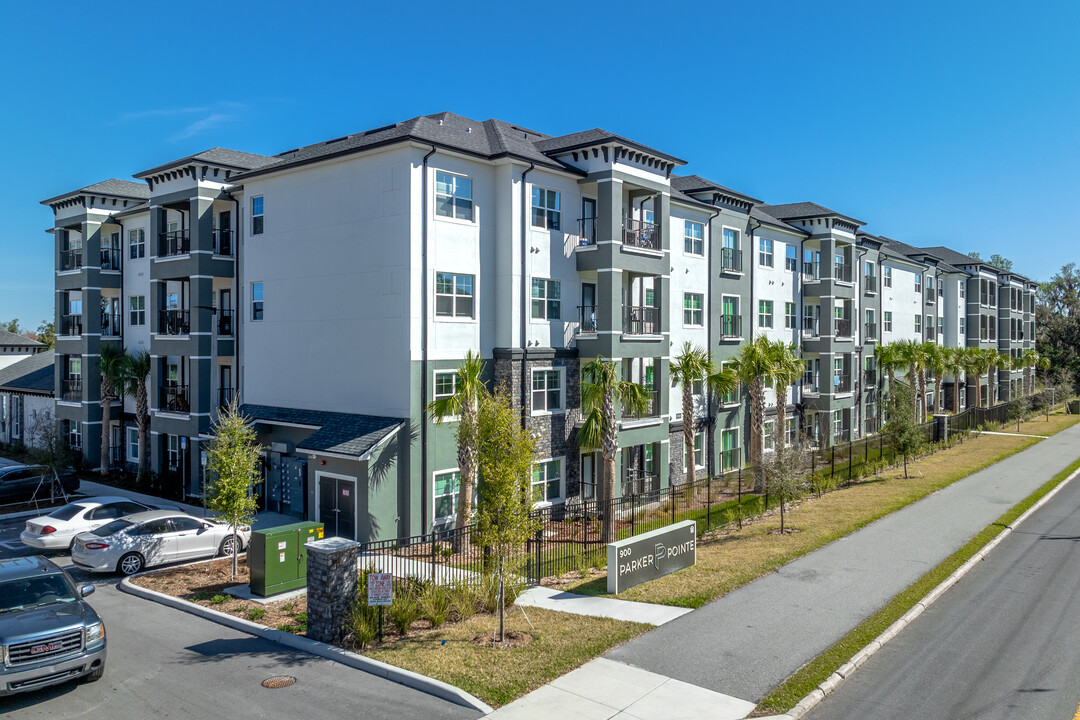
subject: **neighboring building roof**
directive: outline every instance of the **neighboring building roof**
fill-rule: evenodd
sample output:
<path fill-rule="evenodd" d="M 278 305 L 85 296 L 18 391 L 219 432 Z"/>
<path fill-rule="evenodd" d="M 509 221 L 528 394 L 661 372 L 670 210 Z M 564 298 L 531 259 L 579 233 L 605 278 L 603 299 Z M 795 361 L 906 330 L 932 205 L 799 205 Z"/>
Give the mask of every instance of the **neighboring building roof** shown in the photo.
<path fill-rule="evenodd" d="M 49 205 L 59 200 L 78 195 L 102 195 L 145 200 L 150 197 L 150 191 L 147 184 L 119 179 L 109 179 L 75 190 L 66 192 L 41 202 L 40 204 Z"/>
<path fill-rule="evenodd" d="M 938 257 L 950 264 L 954 266 L 983 264 L 985 266 L 985 261 L 979 260 L 965 254 L 960 253 L 944 246 L 936 246 L 932 247 L 916 248 L 916 251 L 924 252 Z"/>
<path fill-rule="evenodd" d="M 301 449 L 332 452 L 360 457 L 366 454 L 404 423 L 406 419 L 400 418 L 297 409 L 262 405 L 242 404 L 241 412 L 257 421 L 282 422 L 310 426 L 317 429 L 296 446 Z"/>
<path fill-rule="evenodd" d="M 787 220 L 820 217 L 837 217 L 860 226 L 866 223 L 812 202 L 799 202 L 793 203 L 763 206 L 765 210 L 770 214 L 782 220 Z"/>
<path fill-rule="evenodd" d="M 902 242 L 883 236 L 876 236 L 883 243 L 879 251 L 882 255 L 907 262 L 916 265 L 928 266 L 928 263 L 916 257 L 927 253 L 922 253 L 919 249 Z"/>
<path fill-rule="evenodd" d="M 670 181 L 671 187 L 687 194 L 698 192 L 717 192 L 730 195 L 754 203 L 761 203 L 762 201 L 713 182 L 698 175 L 680 176 L 672 174 Z"/>
<path fill-rule="evenodd" d="M 13 333 L 4 329 L 0 329 L 0 347 L 11 347 L 15 346 L 19 347 L 44 348 L 44 344 L 40 342 L 19 334 Z"/>
<path fill-rule="evenodd" d="M 750 218 L 756 220 L 764 225 L 773 226 L 788 232 L 792 232 L 806 236 L 811 235 L 805 228 L 801 228 L 792 225 L 770 214 L 759 205 L 751 207 Z"/>
<path fill-rule="evenodd" d="M 588 130 L 557 137 L 548 138 L 535 143 L 537 149 L 546 154 L 552 154 L 572 151 L 576 149 L 614 142 L 680 165 L 685 165 L 686 161 L 681 159 L 599 128 Z"/>
<path fill-rule="evenodd" d="M 54 366 L 55 358 L 53 350 L 48 350 L 28 357 L 0 370 L 0 390 L 7 390 L 25 392 L 30 392 L 52 396 L 54 392 Z"/>
<path fill-rule="evenodd" d="M 216 147 L 134 174 L 134 178 L 141 178 L 156 174 L 173 167 L 195 163 L 204 163 L 242 170 L 250 170 L 261 167 L 276 161 L 274 157 L 260 155 L 238 151 L 226 148 Z"/>

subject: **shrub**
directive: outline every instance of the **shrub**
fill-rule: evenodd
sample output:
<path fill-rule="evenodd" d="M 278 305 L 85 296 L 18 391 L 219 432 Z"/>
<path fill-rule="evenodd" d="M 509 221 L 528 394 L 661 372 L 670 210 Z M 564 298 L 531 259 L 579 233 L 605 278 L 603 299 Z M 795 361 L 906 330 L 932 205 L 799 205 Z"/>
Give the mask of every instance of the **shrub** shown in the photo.
<path fill-rule="evenodd" d="M 211 605 L 221 605 L 227 603 L 230 599 L 227 595 L 217 594 L 208 599 Z"/>
<path fill-rule="evenodd" d="M 349 631 L 353 647 L 361 650 L 369 646 L 378 634 L 378 608 L 369 606 L 359 597 L 354 603 L 346 620 L 346 629 Z"/>
<path fill-rule="evenodd" d="M 248 620 L 252 621 L 256 621 L 260 620 L 266 616 L 267 612 L 265 609 L 261 608 L 248 609 L 245 615 Z"/>
<path fill-rule="evenodd" d="M 478 610 L 479 601 L 477 588 L 471 583 L 466 580 L 457 580 L 450 587 L 450 599 L 452 608 L 459 621 L 464 621 L 475 615 Z"/>
<path fill-rule="evenodd" d="M 499 577 L 494 574 L 484 575 L 480 585 L 482 602 L 485 611 L 493 614 L 498 611 L 499 595 Z M 518 576 L 507 576 L 504 591 L 504 602 L 507 607 L 513 604 L 522 590 L 521 579 L 514 579 Z"/>
<path fill-rule="evenodd" d="M 415 591 L 411 585 L 404 585 L 395 592 L 394 600 L 389 609 L 389 614 L 391 622 L 401 635 L 406 635 L 414 621 L 420 618 L 421 612 Z"/>
<path fill-rule="evenodd" d="M 419 599 L 419 604 L 422 616 L 431 622 L 433 628 L 437 628 L 444 624 L 451 610 L 451 596 L 449 588 L 431 579 L 424 586 Z"/>

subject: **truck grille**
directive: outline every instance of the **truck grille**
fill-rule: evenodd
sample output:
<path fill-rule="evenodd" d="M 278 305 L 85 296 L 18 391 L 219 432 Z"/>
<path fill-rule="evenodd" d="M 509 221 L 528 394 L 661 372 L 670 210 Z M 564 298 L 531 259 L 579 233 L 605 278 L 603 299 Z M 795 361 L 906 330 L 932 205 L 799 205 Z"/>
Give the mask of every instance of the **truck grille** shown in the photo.
<path fill-rule="evenodd" d="M 8 666 L 12 667 L 34 663 L 49 658 L 54 658 L 76 653 L 82 650 L 83 640 L 83 629 L 76 629 L 67 631 L 35 640 L 13 644 L 8 647 Z"/>

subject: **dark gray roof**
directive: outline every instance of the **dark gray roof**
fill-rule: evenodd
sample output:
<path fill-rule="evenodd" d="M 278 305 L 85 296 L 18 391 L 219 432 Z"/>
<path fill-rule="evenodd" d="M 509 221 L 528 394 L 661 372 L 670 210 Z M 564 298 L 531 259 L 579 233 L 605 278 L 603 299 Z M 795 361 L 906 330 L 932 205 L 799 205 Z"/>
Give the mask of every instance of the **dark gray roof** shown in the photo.
<path fill-rule="evenodd" d="M 926 266 L 929 264 L 918 258 L 923 254 L 919 249 L 897 240 L 883 236 L 877 236 L 882 243 L 880 250 L 881 254 L 895 259 L 899 259 L 913 264 Z"/>
<path fill-rule="evenodd" d="M 296 446 L 301 449 L 332 452 L 360 457 L 372 449 L 396 428 L 406 421 L 401 418 L 308 410 L 250 404 L 243 404 L 240 409 L 242 413 L 256 420 L 284 422 L 314 427 L 315 431 Z"/>
<path fill-rule="evenodd" d="M 672 187 L 684 193 L 705 192 L 718 192 L 726 194 L 754 203 L 761 203 L 762 201 L 713 182 L 695 174 L 686 176 L 672 175 L 670 181 Z"/>
<path fill-rule="evenodd" d="M 46 200 L 40 202 L 44 205 L 48 205 L 56 201 L 73 196 L 82 194 L 93 195 L 103 195 L 144 200 L 150 198 L 150 190 L 145 183 L 119 179 L 109 179 L 72 191 L 66 192 Z"/>
<path fill-rule="evenodd" d="M 954 266 L 986 264 L 985 262 L 943 246 L 917 248 L 918 252 L 919 251 L 934 255 Z"/>
<path fill-rule="evenodd" d="M 596 128 L 562 136 L 545 139 L 535 143 L 537 148 L 542 152 L 551 154 L 613 142 L 628 146 L 650 155 L 684 166 L 687 162 L 681 159 L 599 128 Z"/>
<path fill-rule="evenodd" d="M 44 344 L 19 334 L 13 333 L 4 329 L 0 329 L 0 346 L 7 347 L 18 346 L 36 348 L 44 348 Z"/>
<path fill-rule="evenodd" d="M 0 370 L 0 389 L 31 392 L 48 395 L 54 395 L 54 368 L 55 356 L 53 350 L 48 350 L 28 357 Z"/>
<path fill-rule="evenodd" d="M 787 220 L 827 216 L 841 218 L 857 225 L 864 225 L 864 222 L 825 207 L 813 202 L 799 202 L 795 203 L 763 206 L 765 210 L 773 216 L 783 220 Z"/>
<path fill-rule="evenodd" d="M 134 177 L 139 178 L 150 176 L 169 168 L 196 163 L 204 163 L 242 170 L 252 170 L 276 161 L 276 158 L 233 150 L 227 148 L 215 147 L 135 174 Z"/>
<path fill-rule="evenodd" d="M 756 220 L 762 224 L 780 228 L 789 232 L 794 232 L 808 237 L 811 234 L 805 229 L 794 226 L 770 214 L 759 205 L 751 207 L 750 218 Z"/>

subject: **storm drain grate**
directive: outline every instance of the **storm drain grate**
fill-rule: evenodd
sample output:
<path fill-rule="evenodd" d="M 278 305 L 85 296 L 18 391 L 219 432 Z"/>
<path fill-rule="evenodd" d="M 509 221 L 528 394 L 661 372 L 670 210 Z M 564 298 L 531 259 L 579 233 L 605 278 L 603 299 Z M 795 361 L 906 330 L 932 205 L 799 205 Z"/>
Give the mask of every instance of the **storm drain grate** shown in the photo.
<path fill-rule="evenodd" d="M 296 677 L 282 675 L 268 678 L 261 683 L 263 687 L 273 689 L 286 687 L 290 686 L 296 682 Z"/>

